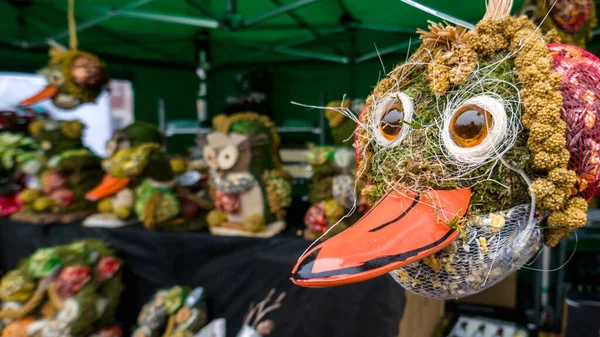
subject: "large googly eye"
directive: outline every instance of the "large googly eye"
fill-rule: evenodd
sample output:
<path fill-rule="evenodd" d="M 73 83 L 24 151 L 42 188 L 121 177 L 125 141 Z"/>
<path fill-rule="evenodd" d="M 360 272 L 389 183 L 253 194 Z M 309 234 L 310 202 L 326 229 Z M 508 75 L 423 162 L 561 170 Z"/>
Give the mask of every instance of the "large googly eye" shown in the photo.
<path fill-rule="evenodd" d="M 219 167 L 218 163 L 217 162 L 217 153 L 215 149 L 213 147 L 209 146 L 205 146 L 203 150 L 203 154 L 204 160 L 208 165 L 210 167 L 213 169 L 218 169 Z"/>
<path fill-rule="evenodd" d="M 374 105 L 374 120 L 371 122 L 372 126 L 372 131 L 375 135 L 375 139 L 379 145 L 388 146 L 394 146 L 401 142 L 408 132 L 408 125 L 412 120 L 414 108 L 412 100 L 409 96 L 401 92 L 395 92 L 387 95 Z"/>
<path fill-rule="evenodd" d="M 480 144 L 487 138 L 489 131 L 493 124 L 493 118 L 489 111 L 481 107 L 474 104 L 466 104 L 457 110 L 452 117 L 449 126 L 449 133 L 456 145 L 467 148 L 476 146 Z"/>
<path fill-rule="evenodd" d="M 400 133 L 404 124 L 404 111 L 403 107 L 401 103 L 396 103 L 387 110 L 381 118 L 379 124 L 379 128 L 382 135 L 388 140 L 393 141 Z"/>
<path fill-rule="evenodd" d="M 441 131 L 441 138 L 448 153 L 456 160 L 468 164 L 479 164 L 484 162 L 495 154 L 503 151 L 503 142 L 506 138 L 508 130 L 508 120 L 502 100 L 489 96 L 483 95 L 467 99 L 457 107 L 449 109 L 445 114 L 443 127 Z"/>
<path fill-rule="evenodd" d="M 233 167 L 238 159 L 239 153 L 237 147 L 230 145 L 221 150 L 218 156 L 217 160 L 219 168 L 223 170 L 227 170 Z"/>

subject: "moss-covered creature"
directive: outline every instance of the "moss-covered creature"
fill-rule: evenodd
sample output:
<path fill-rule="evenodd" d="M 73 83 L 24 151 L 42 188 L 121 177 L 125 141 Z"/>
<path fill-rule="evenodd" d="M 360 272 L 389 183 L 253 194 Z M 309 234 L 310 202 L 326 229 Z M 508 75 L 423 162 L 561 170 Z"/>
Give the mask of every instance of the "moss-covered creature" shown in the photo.
<path fill-rule="evenodd" d="M 600 95 L 597 85 L 600 60 L 577 47 L 557 43 L 557 33 L 543 35 L 527 17 L 514 18 L 508 15 L 513 3 L 509 0 L 488 1 L 486 16 L 472 30 L 433 23 L 427 31 L 419 30 L 423 44 L 405 63 L 399 65 L 377 84 L 360 117 L 356 138 L 359 162 L 358 173 L 368 183 L 362 192 L 374 205 L 367 214 L 347 230 L 308 251 L 293 269 L 293 282 L 306 286 L 327 286 L 360 281 L 389 272 L 405 288 L 428 297 L 457 298 L 478 292 L 498 282 L 527 262 L 545 244 L 552 246 L 586 223 L 587 200 L 596 197 L 600 180 L 598 106 Z"/>
<path fill-rule="evenodd" d="M 94 102 L 106 85 L 109 79 L 103 62 L 96 56 L 90 53 L 78 50 L 69 50 L 59 47 L 54 47 L 50 49 L 50 61 L 46 67 L 39 72 L 47 79 L 48 83 L 47 87 L 37 94 L 29 98 L 22 101 L 20 105 L 27 106 L 47 99 L 51 99 L 54 105 L 62 109 L 72 109 L 84 103 Z"/>
<path fill-rule="evenodd" d="M 78 121 L 38 120 L 29 124 L 30 135 L 40 144 L 41 152 L 29 152 L 21 154 L 17 158 L 20 170 L 29 176 L 27 187 L 17 196 L 23 206 L 23 210 L 13 215 L 16 219 L 26 221 L 38 223 L 61 222 L 70 222 L 86 215 L 95 208 L 95 204 L 84 199 L 85 193 L 99 182 L 102 176 L 101 159 L 82 145 L 81 139 L 84 125 Z"/>
<path fill-rule="evenodd" d="M 205 227 L 205 209 L 210 206 L 200 200 L 187 190 L 177 189 L 177 181 L 170 158 L 162 148 L 164 144 L 164 135 L 155 125 L 141 122 L 136 122 L 116 132 L 106 146 L 108 155 L 103 164 L 106 174 L 102 182 L 86 194 L 88 199 L 98 201 L 98 213 L 86 219 L 84 224 L 88 226 L 111 227 L 120 227 L 140 220 L 148 229 L 197 229 Z"/>
<path fill-rule="evenodd" d="M 102 242 L 92 239 L 74 242 L 68 245 L 41 249 L 25 260 L 14 270 L 6 274 L 0 281 L 0 320 L 8 323 L 0 331 L 3 336 L 20 336 L 59 337 L 65 336 L 83 337 L 96 330 L 111 324 L 114 316 L 123 287 L 121 281 L 121 261 L 115 257 L 114 251 Z"/>
<path fill-rule="evenodd" d="M 172 189 L 175 185 L 175 178 L 171 168 L 168 156 L 158 143 L 144 143 L 135 147 L 122 149 L 116 152 L 114 156 L 106 160 L 104 165 L 107 172 L 101 183 L 87 193 L 87 199 L 92 200 L 99 200 L 99 210 L 104 216 L 96 223 L 93 218 L 86 220 L 86 225 L 101 226 L 121 226 L 127 224 L 126 220 L 135 217 L 141 221 L 149 228 L 154 229 L 167 222 L 176 218 L 179 213 L 179 202 Z M 105 225 L 104 220 L 109 221 Z"/>
<path fill-rule="evenodd" d="M 215 117 L 213 123 L 217 131 L 207 135 L 203 152 L 205 161 L 212 169 L 211 176 L 212 186 L 215 191 L 215 205 L 217 209 L 210 216 L 209 225 L 213 233 L 225 235 L 247 235 L 272 236 L 284 229 L 286 209 L 291 204 L 291 176 L 281 169 L 281 161 L 279 153 L 279 138 L 274 125 L 267 117 L 252 113 L 239 113 L 228 117 L 222 116 Z M 217 216 L 216 212 L 224 213 L 225 217 Z M 222 218 L 227 218 L 224 222 L 215 221 Z"/>
<path fill-rule="evenodd" d="M 132 337 L 175 337 L 194 336 L 208 323 L 208 316 L 206 304 L 206 300 L 203 288 L 199 287 L 194 289 L 180 286 L 174 286 L 168 289 L 158 291 L 151 300 L 143 306 L 139 314 L 136 329 L 132 332 Z"/>

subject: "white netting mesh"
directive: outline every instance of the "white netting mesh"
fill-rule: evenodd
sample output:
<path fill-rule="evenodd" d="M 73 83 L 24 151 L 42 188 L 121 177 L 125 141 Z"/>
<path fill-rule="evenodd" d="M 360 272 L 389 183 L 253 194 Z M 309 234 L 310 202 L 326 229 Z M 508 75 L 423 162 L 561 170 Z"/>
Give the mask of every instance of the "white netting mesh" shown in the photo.
<path fill-rule="evenodd" d="M 495 284 L 525 264 L 544 245 L 541 230 L 536 220 L 530 223 L 530 205 L 519 205 L 507 211 L 493 213 L 469 222 L 464 225 L 465 235 L 461 236 L 446 248 L 421 260 L 390 272 L 393 278 L 407 290 L 426 297 L 440 299 L 452 299 L 467 296 L 481 291 Z"/>

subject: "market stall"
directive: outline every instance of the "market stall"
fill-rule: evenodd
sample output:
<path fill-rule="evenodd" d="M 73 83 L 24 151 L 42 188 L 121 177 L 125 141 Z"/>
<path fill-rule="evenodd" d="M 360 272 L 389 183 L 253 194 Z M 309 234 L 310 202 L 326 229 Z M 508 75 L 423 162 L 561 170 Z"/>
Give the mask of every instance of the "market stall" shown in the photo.
<path fill-rule="evenodd" d="M 251 302 L 259 302 L 272 288 L 288 293 L 281 309 L 273 312 L 272 319 L 276 321 L 277 325 L 271 336 L 375 336 L 387 337 L 397 336 L 400 319 L 404 308 L 404 293 L 389 276 L 368 282 L 344 287 L 315 290 L 304 289 L 293 285 L 289 279 L 290 267 L 311 243 L 288 232 L 269 239 L 212 236 L 208 233 L 173 233 L 145 230 L 141 225 L 116 229 L 99 229 L 83 227 L 80 222 L 63 225 L 40 226 L 16 222 L 3 218 L 0 222 L 0 270 L 7 271 L 15 267 L 24 256 L 29 256 L 38 248 L 69 243 L 77 239 L 97 238 L 111 246 L 123 260 L 123 281 L 126 286 L 121 298 L 121 304 L 115 317 L 126 332 L 135 324 L 138 313 L 143 305 L 157 290 L 177 284 L 205 287 L 211 318 L 223 317 L 227 319 L 228 336 L 235 336 Z"/>

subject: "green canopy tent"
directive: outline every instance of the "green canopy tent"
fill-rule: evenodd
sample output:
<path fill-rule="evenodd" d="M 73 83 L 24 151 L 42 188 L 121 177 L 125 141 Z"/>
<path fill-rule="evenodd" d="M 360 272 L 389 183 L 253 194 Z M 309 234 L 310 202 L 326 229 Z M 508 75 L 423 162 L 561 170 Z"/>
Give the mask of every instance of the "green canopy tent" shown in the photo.
<path fill-rule="evenodd" d="M 224 110 L 226 96 L 234 93 L 234 76 L 240 69 L 259 65 L 273 70 L 272 103 L 278 125 L 297 115 L 315 124 L 319 121 L 319 113 L 289 104 L 291 100 L 311 104 L 318 104 L 321 93 L 328 99 L 341 99 L 345 93 L 352 97 L 364 97 L 385 71 L 405 59 L 410 48 L 419 45 L 416 28 L 425 28 L 428 20 L 439 22 L 439 18 L 397 0 L 76 0 L 75 5 L 80 48 L 96 53 L 105 59 L 113 76 L 132 79 L 136 98 L 135 113 L 137 119 L 157 122 L 157 98 L 163 96 L 170 118 L 194 118 L 196 114 L 196 97 L 198 89 L 197 69 L 200 65 L 199 53 L 206 50 L 208 63 L 202 65 L 208 73 L 208 101 L 211 114 Z M 68 38 L 67 21 L 67 0 L 3 0 L 0 4 L 0 70 L 32 71 L 44 64 L 48 39 L 65 44 Z M 483 16 L 485 5 L 484 0 L 420 0 L 424 5 L 469 23 L 475 23 Z M 513 8 L 515 12 L 523 4 L 523 0 L 516 0 Z"/>

